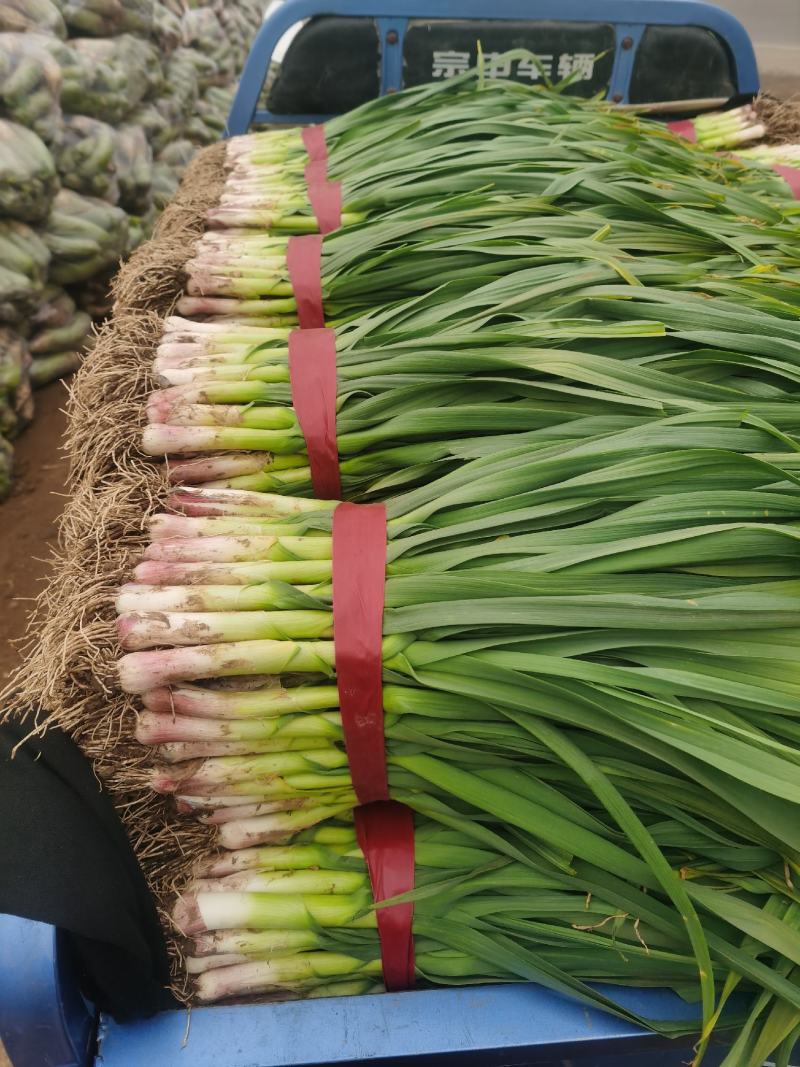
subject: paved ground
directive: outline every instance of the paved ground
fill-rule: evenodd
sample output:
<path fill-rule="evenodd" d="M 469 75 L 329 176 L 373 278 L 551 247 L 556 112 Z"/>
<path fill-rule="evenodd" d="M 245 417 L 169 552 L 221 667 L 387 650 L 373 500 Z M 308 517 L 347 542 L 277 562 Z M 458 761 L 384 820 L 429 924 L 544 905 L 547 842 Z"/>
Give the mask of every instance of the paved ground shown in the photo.
<path fill-rule="evenodd" d="M 762 75 L 762 83 L 763 89 L 784 100 L 796 94 L 800 93 L 800 76 L 794 76 L 779 74 L 771 74 L 768 72 Z"/>

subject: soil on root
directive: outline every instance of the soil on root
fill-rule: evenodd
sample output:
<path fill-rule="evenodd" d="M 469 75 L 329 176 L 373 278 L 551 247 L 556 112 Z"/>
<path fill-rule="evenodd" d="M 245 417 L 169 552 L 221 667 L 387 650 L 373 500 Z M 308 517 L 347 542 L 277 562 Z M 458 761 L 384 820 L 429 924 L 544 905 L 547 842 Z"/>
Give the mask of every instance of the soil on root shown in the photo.
<path fill-rule="evenodd" d="M 756 100 L 756 107 L 761 121 L 767 127 L 766 142 L 775 144 L 796 143 L 800 140 L 800 94 L 795 93 L 791 98 L 781 99 L 769 92 L 763 92 Z"/>

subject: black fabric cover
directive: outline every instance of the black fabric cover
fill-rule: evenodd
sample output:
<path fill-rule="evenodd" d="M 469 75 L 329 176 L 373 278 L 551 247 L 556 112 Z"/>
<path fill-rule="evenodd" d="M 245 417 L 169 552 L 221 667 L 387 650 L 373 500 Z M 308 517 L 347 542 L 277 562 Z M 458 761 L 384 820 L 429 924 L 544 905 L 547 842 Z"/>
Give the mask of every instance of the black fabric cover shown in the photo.
<path fill-rule="evenodd" d="M 85 996 L 120 1022 L 145 1017 L 161 1009 L 178 1006 L 166 989 L 169 977 L 167 955 L 154 904 L 121 823 L 107 795 L 101 789 L 87 760 L 65 733 L 52 727 L 43 736 L 27 740 L 11 759 L 12 748 L 30 731 L 30 725 L 15 723 L 0 726 L 0 912 L 56 925 L 65 932 Z"/>

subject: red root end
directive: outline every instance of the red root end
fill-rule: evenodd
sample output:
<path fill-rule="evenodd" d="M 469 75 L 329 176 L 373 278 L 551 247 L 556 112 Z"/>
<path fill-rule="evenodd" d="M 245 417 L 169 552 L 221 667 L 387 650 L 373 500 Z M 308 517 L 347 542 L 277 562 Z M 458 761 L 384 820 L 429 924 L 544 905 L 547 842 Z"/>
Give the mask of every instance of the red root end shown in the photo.
<path fill-rule="evenodd" d="M 173 584 L 174 573 L 172 564 L 159 561 L 147 560 L 137 565 L 134 570 L 134 576 L 137 583 L 156 586 Z"/>
<path fill-rule="evenodd" d="M 213 470 L 214 460 L 202 459 L 190 460 L 171 464 L 168 473 L 170 482 L 174 484 L 201 484 L 217 477 L 217 473 Z"/>
<path fill-rule="evenodd" d="M 171 415 L 174 409 L 174 403 L 171 399 L 163 397 L 160 391 L 152 393 L 148 401 L 146 410 L 148 422 L 154 424 L 165 423 Z"/>
<path fill-rule="evenodd" d="M 157 540 L 181 536 L 185 536 L 184 516 L 179 516 L 163 513 L 159 513 L 151 517 L 149 524 L 149 532 L 152 539 Z M 177 464 L 175 468 L 171 468 L 170 473 L 174 469 L 179 469 L 185 464 Z"/>
<path fill-rule="evenodd" d="M 190 937 L 207 932 L 207 929 L 201 915 L 199 907 L 195 896 L 191 894 L 186 894 L 179 897 L 172 912 L 173 921 L 183 936 Z"/>
<path fill-rule="evenodd" d="M 178 551 L 186 539 L 181 537 L 175 538 L 161 538 L 147 545 L 143 556 L 144 560 L 169 561 L 175 561 L 177 549 Z"/>
<path fill-rule="evenodd" d="M 190 516 L 225 515 L 226 509 L 224 504 L 209 501 L 183 492 L 179 491 L 171 494 L 168 500 L 168 506 L 174 510 Z"/>
<path fill-rule="evenodd" d="M 162 766 L 156 767 L 151 770 L 150 784 L 152 789 L 159 793 L 166 794 L 176 792 L 181 786 L 186 794 L 191 795 L 192 789 L 192 779 L 203 761 L 197 760 L 191 760 L 177 766 Z"/>
<path fill-rule="evenodd" d="M 148 711 L 139 716 L 135 734 L 136 740 L 145 745 L 159 745 L 174 741 L 183 741 L 193 733 L 193 726 L 198 720 L 188 720 L 184 717 L 174 716 L 168 712 L 163 714 L 159 714 Z"/>
<path fill-rule="evenodd" d="M 136 632 L 139 616 L 134 613 L 128 613 L 117 617 L 116 622 L 117 635 L 120 646 L 125 650 L 133 650 L 140 647 L 136 637 Z"/>
<path fill-rule="evenodd" d="M 177 710 L 177 704 L 175 704 L 172 690 L 166 687 L 152 690 L 143 695 L 142 699 L 146 708 L 151 711 L 172 714 L 173 710 Z"/>

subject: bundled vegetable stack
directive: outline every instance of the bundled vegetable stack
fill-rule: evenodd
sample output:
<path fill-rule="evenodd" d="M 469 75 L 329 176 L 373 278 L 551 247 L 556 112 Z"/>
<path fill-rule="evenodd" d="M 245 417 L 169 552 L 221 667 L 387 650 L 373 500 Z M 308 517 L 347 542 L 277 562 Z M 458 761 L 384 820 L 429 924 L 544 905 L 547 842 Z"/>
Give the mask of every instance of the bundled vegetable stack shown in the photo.
<path fill-rule="evenodd" d="M 522 886 L 574 891 L 555 914 L 567 940 L 576 926 L 590 926 L 606 957 L 642 938 L 647 970 L 625 952 L 625 981 L 672 985 L 685 992 L 702 972 L 708 1024 L 713 1016 L 713 977 L 742 985 L 798 1008 L 785 946 L 793 930 L 794 787 L 797 759 L 792 722 L 798 698 L 782 675 L 780 652 L 797 628 L 790 557 L 779 550 L 797 518 L 796 496 L 780 487 L 792 478 L 792 452 L 766 425 L 740 426 L 740 416 L 711 413 L 670 419 L 565 447 L 506 449 L 389 502 L 390 528 L 383 643 L 386 754 L 391 795 L 424 815 L 473 826 L 476 845 L 489 824 L 536 856 Z M 257 494 L 183 490 L 169 504 L 185 513 L 155 519 L 153 547 L 119 600 L 122 647 L 121 679 L 125 690 L 146 694 L 139 738 L 164 747 L 151 783 L 218 827 L 222 846 L 256 848 L 346 809 L 355 803 L 337 708 L 330 606 L 331 540 L 325 533 L 331 503 L 307 510 L 303 502 Z M 271 890 L 259 868 L 252 876 L 193 885 L 174 916 L 188 935 L 209 931 L 293 930 L 310 921 L 322 927 L 326 900 L 342 946 L 348 927 L 370 921 L 365 901 L 320 897 L 312 874 L 305 894 L 283 903 L 259 895 Z M 206 959 L 203 996 L 281 990 L 281 955 L 255 936 L 256 964 L 229 972 L 230 959 Z M 500 966 L 498 946 L 471 947 L 463 929 L 438 947 L 468 951 L 471 976 L 533 977 L 522 946 Z M 638 895 L 642 891 L 672 931 L 665 942 L 652 935 Z M 612 978 L 591 954 L 578 960 L 572 979 Z M 658 972 L 656 946 L 687 960 L 683 980 L 676 977 L 672 955 Z M 527 923 L 543 921 L 536 897 L 512 910 Z M 247 689 L 203 688 L 203 681 L 244 677 Z M 585 922 L 575 913 L 591 893 L 601 912 Z M 324 976 L 325 957 L 300 960 L 316 977 Z M 742 936 L 757 931 L 754 942 L 740 954 Z M 358 959 L 358 934 L 343 954 Z M 682 915 L 699 924 L 688 937 Z"/>
<path fill-rule="evenodd" d="M 1 296 L 3 328 L 17 331 L 11 349 L 29 346 L 37 360 L 33 380 L 39 386 L 76 367 L 88 336 L 85 317 L 100 318 L 110 311 L 109 284 L 118 262 L 150 234 L 156 215 L 173 196 L 184 167 L 199 146 L 219 139 L 231 101 L 232 89 L 264 11 L 256 0 L 238 4 L 234 13 L 220 0 L 190 5 L 152 0 L 38 0 L 0 3 L 0 220 L 20 220 L 37 227 L 36 249 L 44 241 L 52 254 L 47 282 L 60 289 L 55 302 L 73 307 L 73 316 L 46 327 L 42 338 L 32 336 L 31 315 L 36 307 L 30 278 L 22 282 L 11 258 L 2 260 L 10 272 Z M 49 300 L 42 308 L 43 321 L 47 321 Z"/>
<path fill-rule="evenodd" d="M 552 438 L 569 409 L 556 398 L 542 408 L 541 372 L 592 381 L 622 372 L 607 359 L 649 362 L 637 375 L 661 374 L 664 348 L 676 360 L 741 346 L 730 327 L 795 335 L 770 313 L 772 282 L 781 296 L 792 275 L 778 283 L 774 270 L 786 264 L 796 225 L 789 189 L 777 174 L 700 153 L 651 125 L 605 113 L 591 116 L 593 140 L 559 98 L 543 98 L 533 115 L 526 94 L 494 86 L 486 90 L 484 123 L 461 121 L 470 101 L 441 107 L 454 123 L 426 182 L 423 167 L 437 154 L 425 129 L 391 162 L 391 122 L 364 135 L 381 161 L 370 166 L 369 148 L 353 136 L 346 150 L 363 161 L 355 218 L 369 220 L 323 238 L 321 272 L 326 322 L 335 327 L 338 388 L 336 423 L 342 489 L 357 498 L 428 477 L 481 447 L 474 436 L 536 431 Z M 171 468 L 174 478 L 213 486 L 311 493 L 312 479 L 293 399 L 287 345 L 297 314 L 282 230 L 304 230 L 316 220 L 293 190 L 285 195 L 268 162 L 247 193 L 238 161 L 280 156 L 299 135 L 291 132 L 273 146 L 263 135 L 233 140 L 229 150 L 233 165 L 226 193 L 187 267 L 187 295 L 177 305 L 185 315 L 220 315 L 218 322 L 170 318 L 154 365 L 166 387 L 151 396 L 144 446 L 152 455 L 210 454 Z M 746 392 L 733 365 L 734 393 L 727 388 L 718 361 L 706 385 L 688 382 L 687 411 L 701 397 L 738 403 Z M 585 396 L 574 416 L 607 416 L 607 398 Z M 507 114 L 525 110 L 496 137 L 492 111 Z M 276 224 L 272 235 L 257 230 L 265 198 Z M 632 154 L 653 177 L 646 187 L 628 164 Z M 773 227 L 769 245 L 743 216 Z M 744 325 L 740 304 L 758 308 L 755 320 Z M 714 341 L 703 332 L 711 320 L 724 331 Z M 381 212 L 381 199 L 388 195 L 401 206 Z M 662 380 L 669 396 L 678 395 L 673 376 Z M 763 191 L 782 198 L 783 208 L 758 196 Z M 458 182 L 465 186 L 462 195 L 447 196 Z M 462 170 L 466 142 L 473 147 Z"/>
<path fill-rule="evenodd" d="M 286 236 L 313 233 L 318 223 L 304 187 L 305 150 L 297 132 L 232 140 L 228 187 L 187 267 L 187 292 L 160 343 L 143 447 L 168 458 L 175 491 L 149 522 L 150 546 L 117 599 L 121 687 L 142 699 L 137 738 L 153 750 L 148 785 L 215 830 L 219 847 L 197 865 L 173 906 L 199 997 L 353 994 L 391 984 L 366 862 L 357 761 L 339 682 L 347 628 L 337 613 L 343 572 L 358 589 L 360 567 L 336 573 L 341 510 L 335 499 L 313 499 L 322 425 L 337 457 L 341 498 L 385 502 L 387 528 L 380 655 L 387 794 L 413 811 L 412 949 L 417 982 L 532 980 L 632 1019 L 606 984 L 668 987 L 699 1006 L 697 1023 L 642 1022 L 663 1033 L 699 1032 L 698 1065 L 715 1030 L 733 1030 L 727 1067 L 756 1067 L 774 1053 L 785 1064 L 800 1027 L 797 873 L 797 715 L 800 697 L 791 669 L 800 630 L 796 585 L 797 464 L 797 213 L 788 184 L 765 165 L 720 158 L 644 120 L 507 82 L 476 86 L 474 76 L 380 100 L 327 125 L 327 176 L 342 182 L 342 227 L 322 238 L 317 278 L 337 378 L 324 417 L 309 426 L 295 344 L 307 334 Z M 374 550 L 365 524 L 360 550 Z"/>

